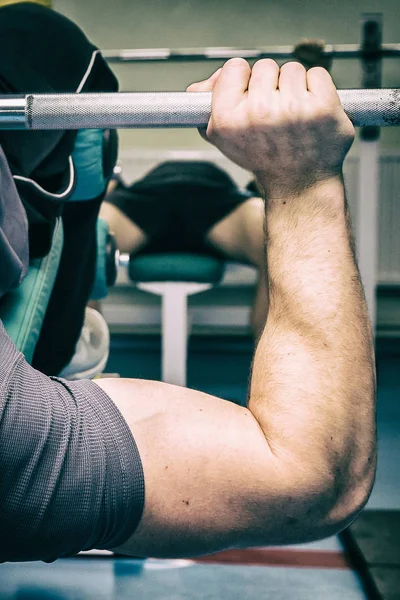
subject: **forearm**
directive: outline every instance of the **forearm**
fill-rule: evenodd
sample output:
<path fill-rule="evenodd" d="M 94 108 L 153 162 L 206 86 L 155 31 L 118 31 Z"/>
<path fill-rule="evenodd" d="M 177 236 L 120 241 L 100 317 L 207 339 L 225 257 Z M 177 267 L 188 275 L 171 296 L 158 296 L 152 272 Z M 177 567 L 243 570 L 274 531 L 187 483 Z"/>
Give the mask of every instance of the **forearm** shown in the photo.
<path fill-rule="evenodd" d="M 273 453 L 305 470 L 320 472 L 321 481 L 331 477 L 344 483 L 351 477 L 356 485 L 372 479 L 375 463 L 374 393 L 375 379 L 372 337 L 364 295 L 353 253 L 351 234 L 342 181 L 338 178 L 316 186 L 297 197 L 266 201 L 267 256 L 270 302 L 268 318 L 254 358 L 249 407 L 261 425 Z"/>

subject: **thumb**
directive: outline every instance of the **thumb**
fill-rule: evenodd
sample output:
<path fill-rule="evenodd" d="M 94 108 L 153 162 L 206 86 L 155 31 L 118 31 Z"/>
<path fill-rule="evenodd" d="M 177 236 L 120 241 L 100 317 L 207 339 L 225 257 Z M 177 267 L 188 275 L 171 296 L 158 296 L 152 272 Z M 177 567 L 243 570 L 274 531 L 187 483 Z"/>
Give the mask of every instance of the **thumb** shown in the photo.
<path fill-rule="evenodd" d="M 189 85 L 186 91 L 189 92 L 212 92 L 221 72 L 222 68 L 219 68 L 209 79 Z"/>
<path fill-rule="evenodd" d="M 186 91 L 189 92 L 212 92 L 223 68 L 220 68 L 209 78 L 200 82 L 191 84 Z M 206 141 L 208 141 L 207 134 L 206 135 L 207 128 L 199 128 L 198 130 L 202 138 Z"/>

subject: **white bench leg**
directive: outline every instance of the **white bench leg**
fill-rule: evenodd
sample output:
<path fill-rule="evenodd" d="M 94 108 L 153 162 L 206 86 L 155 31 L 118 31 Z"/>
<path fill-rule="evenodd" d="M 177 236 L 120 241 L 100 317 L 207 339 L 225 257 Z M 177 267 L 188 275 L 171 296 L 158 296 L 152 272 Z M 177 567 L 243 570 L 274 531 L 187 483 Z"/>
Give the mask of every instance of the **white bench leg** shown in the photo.
<path fill-rule="evenodd" d="M 138 283 L 138 287 L 145 291 L 162 296 L 162 381 L 181 386 L 186 386 L 187 378 L 187 357 L 188 331 L 188 309 L 187 300 L 188 296 L 204 291 L 211 288 L 212 284 L 205 284 L 178 282 L 158 282 L 156 283 Z"/>
<path fill-rule="evenodd" d="M 187 294 L 184 286 L 173 284 L 166 284 L 162 300 L 162 381 L 169 383 L 184 386 L 186 385 L 187 355 L 188 329 L 188 319 Z"/>

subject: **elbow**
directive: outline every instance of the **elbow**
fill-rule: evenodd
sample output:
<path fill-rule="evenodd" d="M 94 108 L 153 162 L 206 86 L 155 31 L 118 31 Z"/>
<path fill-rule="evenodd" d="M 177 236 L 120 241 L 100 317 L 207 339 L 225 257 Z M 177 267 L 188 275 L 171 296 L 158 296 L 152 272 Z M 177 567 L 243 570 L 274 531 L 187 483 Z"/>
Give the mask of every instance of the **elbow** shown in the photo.
<path fill-rule="evenodd" d="M 357 517 L 369 500 L 374 484 L 376 468 L 376 461 L 369 463 L 365 473 L 361 476 L 357 476 L 353 473 L 346 473 L 345 477 L 341 474 L 328 480 L 315 496 L 312 508 L 306 509 L 308 525 L 307 529 L 313 531 L 312 535 L 314 539 L 320 539 L 338 534 L 349 526 Z"/>
<path fill-rule="evenodd" d="M 338 482 L 333 485 L 330 491 L 331 495 L 334 499 L 326 516 L 327 525 L 336 529 L 334 533 L 338 533 L 350 525 L 357 517 L 366 505 L 370 497 L 374 484 L 376 468 L 376 462 L 368 469 L 363 477 L 356 477 L 349 474 L 346 482 Z"/>
<path fill-rule="evenodd" d="M 371 461 L 370 465 L 362 477 L 348 474 L 339 476 L 339 468 L 335 477 L 327 475 L 328 470 L 324 471 L 325 477 L 319 469 L 311 471 L 289 469 L 285 476 L 285 482 L 280 494 L 276 497 L 275 514 L 276 518 L 271 525 L 271 503 L 267 501 L 267 510 L 262 509 L 262 521 L 266 527 L 259 527 L 262 537 L 257 537 L 257 545 L 278 545 L 308 543 L 336 535 L 342 531 L 354 521 L 367 503 L 373 488 L 375 473 L 375 462 Z"/>

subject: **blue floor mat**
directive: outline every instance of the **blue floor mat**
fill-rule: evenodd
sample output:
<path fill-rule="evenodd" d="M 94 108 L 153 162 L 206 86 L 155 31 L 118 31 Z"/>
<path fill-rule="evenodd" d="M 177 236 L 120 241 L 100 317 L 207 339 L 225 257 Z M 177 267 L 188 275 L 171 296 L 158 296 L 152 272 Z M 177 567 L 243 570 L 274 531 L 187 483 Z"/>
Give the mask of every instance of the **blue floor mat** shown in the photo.
<path fill-rule="evenodd" d="M 254 600 L 258 598 L 270 598 L 274 600 L 345 600 L 361 600 L 365 598 L 362 587 L 357 577 L 352 571 L 329 569 L 318 569 L 207 565 L 188 564 L 184 561 L 138 561 L 130 559 L 87 559 L 77 558 L 58 561 L 50 566 L 41 563 L 0 565 L 0 596 L 2 600 L 130 600 L 134 599 L 147 600 Z"/>

